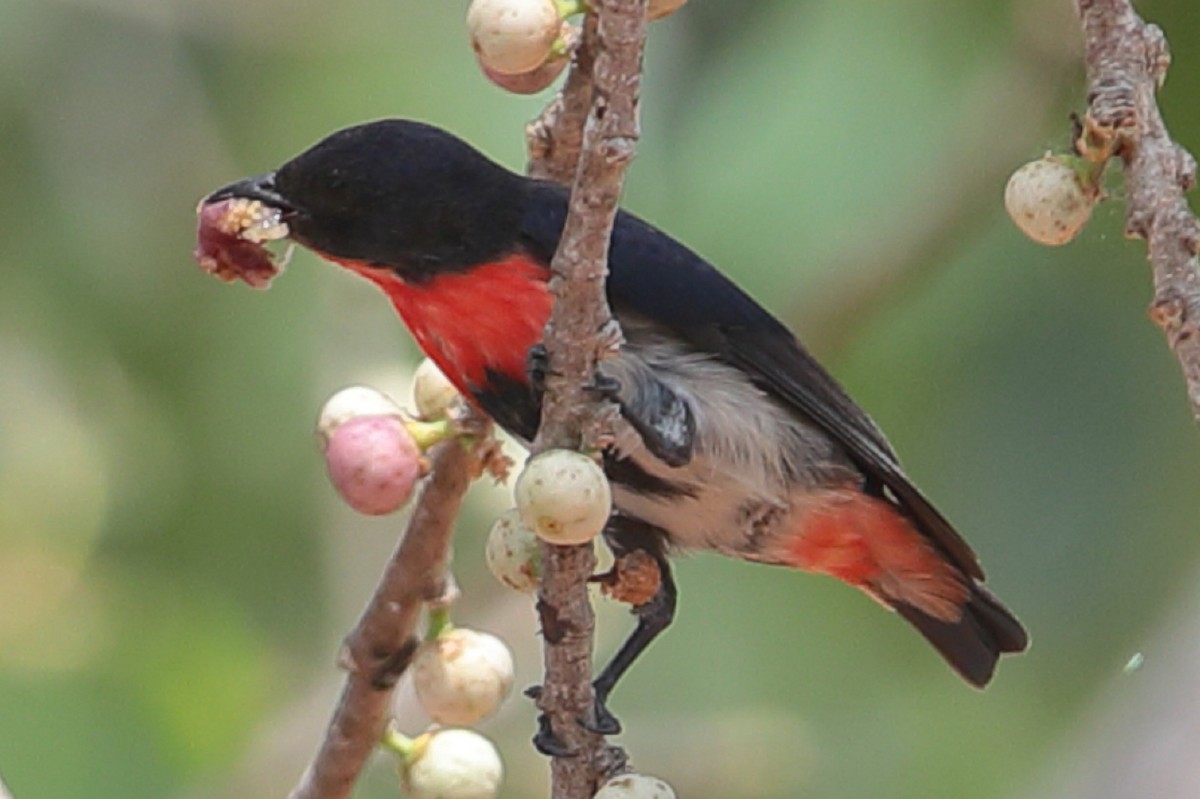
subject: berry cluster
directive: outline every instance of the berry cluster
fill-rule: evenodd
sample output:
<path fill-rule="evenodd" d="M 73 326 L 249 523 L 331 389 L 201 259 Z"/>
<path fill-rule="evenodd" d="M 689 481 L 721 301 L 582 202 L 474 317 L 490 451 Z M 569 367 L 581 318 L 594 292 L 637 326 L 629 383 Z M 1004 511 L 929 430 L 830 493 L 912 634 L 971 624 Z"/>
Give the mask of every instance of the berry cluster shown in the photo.
<path fill-rule="evenodd" d="M 532 94 L 549 87 L 565 68 L 580 38 L 580 28 L 567 19 L 588 11 L 585 0 L 473 0 L 467 14 L 466 22 L 471 44 L 480 67 L 487 78 L 500 87 L 517 94 Z M 646 19 L 653 20 L 666 16 L 682 6 L 686 0 L 649 0 Z"/>
<path fill-rule="evenodd" d="M 495 799 L 504 773 L 501 759 L 490 740 L 467 728 L 494 714 L 511 692 L 514 676 L 513 656 L 505 643 L 493 635 L 451 624 L 449 602 L 430 607 L 427 634 L 413 657 L 410 670 L 417 699 L 435 726 L 412 739 L 391 727 L 382 743 L 398 755 L 401 783 L 408 799 Z M 389 397 L 364 385 L 345 388 L 326 401 L 318 420 L 318 436 L 332 484 L 347 505 L 366 515 L 395 513 L 411 499 L 417 482 L 429 469 L 423 452 L 441 441 L 470 434 L 455 423 L 459 392 L 428 359 L 416 371 L 412 395 L 418 415 L 408 415 Z M 540 575 L 540 540 L 560 545 L 589 543 L 602 532 L 612 508 L 610 485 L 596 460 L 577 452 L 552 449 L 529 459 L 515 486 L 516 507 L 502 515 L 492 528 L 486 544 L 486 560 L 493 573 L 505 585 L 524 593 L 535 593 Z M 622 774 L 607 782 L 596 795 L 600 799 L 675 799 L 671 788 L 659 780 L 636 774 Z"/>
<path fill-rule="evenodd" d="M 448 605 L 431 608 L 426 638 L 414 655 L 410 670 L 417 699 L 435 726 L 413 739 L 392 728 L 382 743 L 400 756 L 400 779 L 408 799 L 493 799 L 498 794 L 503 774 L 502 760 L 490 740 L 465 728 L 493 714 L 511 691 L 514 673 L 513 655 L 497 636 L 450 624 Z M 318 421 L 318 436 L 332 484 L 349 507 L 369 516 L 395 513 L 411 499 L 416 483 L 429 469 L 423 453 L 436 443 L 465 434 L 454 421 L 453 409 L 460 394 L 432 363 L 426 360 L 415 373 L 413 393 L 418 416 L 409 416 L 388 396 L 362 385 L 341 390 L 325 403 Z"/>

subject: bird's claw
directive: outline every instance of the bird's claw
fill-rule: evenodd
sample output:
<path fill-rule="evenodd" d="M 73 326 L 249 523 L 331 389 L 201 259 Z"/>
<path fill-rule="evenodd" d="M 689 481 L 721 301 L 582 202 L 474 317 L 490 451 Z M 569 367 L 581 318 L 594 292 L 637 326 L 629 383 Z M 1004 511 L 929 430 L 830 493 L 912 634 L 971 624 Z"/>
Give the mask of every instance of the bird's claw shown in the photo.
<path fill-rule="evenodd" d="M 532 390 L 538 397 L 544 393 L 548 376 L 554 374 L 550 368 L 549 358 L 545 345 L 538 343 L 530 347 L 526 354 L 526 370 Z M 616 379 L 596 370 L 592 378 L 585 387 L 587 391 L 597 394 L 603 399 L 619 402 L 619 396 L 623 385 Z"/>
<path fill-rule="evenodd" d="M 591 716 L 578 719 L 580 725 L 590 732 L 604 736 L 618 735 L 622 730 L 622 725 L 615 715 L 608 709 L 604 700 L 596 698 Z"/>
<path fill-rule="evenodd" d="M 530 385 L 535 393 L 540 396 L 545 390 L 546 379 L 550 374 L 549 356 L 544 344 L 538 343 L 530 347 L 526 355 L 526 369 L 529 379 Z"/>
<path fill-rule="evenodd" d="M 596 369 L 591 380 L 585 387 L 586 390 L 597 395 L 602 399 L 620 403 L 622 384 L 619 380 Z"/>
<path fill-rule="evenodd" d="M 568 748 L 554 732 L 548 714 L 539 714 L 537 721 L 538 729 L 532 740 L 534 747 L 541 753 L 549 757 L 575 757 L 577 752 Z"/>
<path fill-rule="evenodd" d="M 540 713 L 537 718 L 537 731 L 532 740 L 537 751 L 549 757 L 573 757 L 578 755 L 577 751 L 567 746 L 554 731 L 548 714 Z M 601 735 L 615 735 L 621 732 L 622 727 L 619 721 L 607 708 L 604 701 L 597 696 L 591 714 L 577 719 L 577 723 L 588 732 Z M 535 700 L 542 698 L 543 689 L 542 685 L 531 685 L 523 691 L 524 695 Z"/>

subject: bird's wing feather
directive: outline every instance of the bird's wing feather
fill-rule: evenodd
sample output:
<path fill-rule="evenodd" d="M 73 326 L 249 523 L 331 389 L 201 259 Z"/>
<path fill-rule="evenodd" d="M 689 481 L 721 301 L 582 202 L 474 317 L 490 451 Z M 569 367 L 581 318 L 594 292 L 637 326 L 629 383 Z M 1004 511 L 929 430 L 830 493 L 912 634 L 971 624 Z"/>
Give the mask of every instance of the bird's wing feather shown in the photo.
<path fill-rule="evenodd" d="M 789 330 L 705 260 L 659 230 L 624 211 L 618 217 L 611 243 L 608 293 L 614 308 L 631 310 L 672 329 L 700 350 L 710 352 L 743 369 L 760 388 L 822 428 L 845 449 L 863 472 L 885 486 L 926 535 L 968 575 L 980 580 L 984 576 L 974 553 L 943 516 L 908 479 L 882 432 L 796 339 Z M 524 217 L 525 242 L 548 260 L 557 246 L 565 214 L 565 195 L 561 189 L 540 184 L 541 197 L 535 195 Z"/>
<path fill-rule="evenodd" d="M 940 546 L 968 576 L 982 580 L 984 575 L 976 557 L 969 546 L 904 473 L 895 455 L 877 427 L 849 398 L 840 387 L 794 339 L 787 340 L 745 329 L 724 331 L 722 356 L 752 375 L 761 387 L 814 421 L 840 443 L 864 472 L 880 481 L 914 520 L 918 529 Z"/>

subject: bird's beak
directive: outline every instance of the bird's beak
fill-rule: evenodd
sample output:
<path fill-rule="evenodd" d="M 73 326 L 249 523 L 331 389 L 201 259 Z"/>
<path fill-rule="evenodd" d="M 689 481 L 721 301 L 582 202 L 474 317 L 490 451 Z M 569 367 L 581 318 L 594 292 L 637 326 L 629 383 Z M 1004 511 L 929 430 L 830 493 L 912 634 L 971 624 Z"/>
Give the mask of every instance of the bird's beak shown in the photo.
<path fill-rule="evenodd" d="M 228 199 L 241 198 L 256 200 L 285 213 L 296 211 L 293 205 L 277 193 L 275 186 L 275 172 L 269 172 L 261 175 L 243 179 L 219 189 L 213 192 L 205 198 L 204 205 Z"/>

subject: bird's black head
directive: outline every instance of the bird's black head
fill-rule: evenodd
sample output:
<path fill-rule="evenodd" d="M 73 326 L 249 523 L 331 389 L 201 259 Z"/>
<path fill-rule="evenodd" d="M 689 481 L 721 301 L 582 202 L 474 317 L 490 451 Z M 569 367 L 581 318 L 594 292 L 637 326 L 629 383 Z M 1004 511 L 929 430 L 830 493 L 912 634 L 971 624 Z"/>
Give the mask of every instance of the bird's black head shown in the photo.
<path fill-rule="evenodd" d="M 334 133 L 272 172 L 236 183 L 210 195 L 209 201 L 233 197 L 256 199 L 281 210 L 294 240 L 332 257 L 391 268 L 410 280 L 461 269 L 508 254 L 517 246 L 527 180 L 501 167 L 455 136 L 435 127 L 410 120 L 390 119 L 361 124 Z"/>

